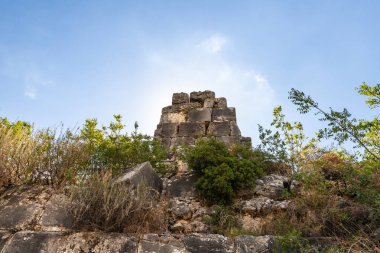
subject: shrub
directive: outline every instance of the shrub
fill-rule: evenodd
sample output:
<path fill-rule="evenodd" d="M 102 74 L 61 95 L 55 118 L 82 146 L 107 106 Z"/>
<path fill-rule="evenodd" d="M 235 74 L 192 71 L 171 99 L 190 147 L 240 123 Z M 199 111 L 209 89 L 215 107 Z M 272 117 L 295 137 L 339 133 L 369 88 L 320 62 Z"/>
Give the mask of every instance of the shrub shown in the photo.
<path fill-rule="evenodd" d="M 207 138 L 209 139 L 199 141 L 195 147 L 186 149 L 184 153 L 184 159 L 188 162 L 189 168 L 193 169 L 200 177 L 196 184 L 196 186 L 201 196 L 208 204 L 231 204 L 235 196 L 239 191 L 253 188 L 255 180 L 262 175 L 264 170 L 262 161 L 254 159 L 253 155 L 248 159 L 241 156 L 239 152 L 231 153 L 223 142 L 218 141 L 214 138 Z M 248 157 L 248 151 L 245 149 L 245 157 Z"/>
<path fill-rule="evenodd" d="M 148 232 L 152 232 L 158 228 L 164 227 L 165 218 L 156 216 L 164 214 L 157 209 L 156 193 L 142 185 L 135 187 L 121 183 L 113 184 L 111 179 L 113 174 L 109 171 L 106 173 L 95 173 L 85 182 L 77 187 L 71 187 L 69 192 L 70 198 L 69 212 L 74 219 L 75 226 L 83 227 L 83 226 L 106 231 L 112 231 L 121 232 L 125 231 L 132 232 L 138 232 L 139 228 L 144 227 L 154 227 L 153 231 L 148 229 Z"/>

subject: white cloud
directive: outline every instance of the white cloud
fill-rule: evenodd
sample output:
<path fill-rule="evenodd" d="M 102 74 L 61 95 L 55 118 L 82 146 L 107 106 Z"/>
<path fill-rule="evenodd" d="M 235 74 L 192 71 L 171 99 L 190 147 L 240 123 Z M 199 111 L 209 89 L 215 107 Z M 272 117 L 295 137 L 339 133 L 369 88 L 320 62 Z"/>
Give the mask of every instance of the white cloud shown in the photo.
<path fill-rule="evenodd" d="M 216 34 L 214 34 L 200 43 L 199 46 L 204 50 L 207 52 L 215 54 L 219 53 L 223 48 L 225 45 L 227 41 L 228 40 L 224 37 L 220 35 Z"/>
<path fill-rule="evenodd" d="M 28 86 L 27 86 L 24 91 L 24 95 L 29 98 L 32 99 L 36 99 L 36 95 L 37 96 L 35 88 Z"/>
<path fill-rule="evenodd" d="M 238 122 L 243 135 L 254 137 L 257 133 L 257 124 L 267 125 L 271 120 L 271 114 L 273 107 L 277 104 L 274 92 L 269 82 L 265 76 L 249 66 L 233 61 L 229 60 L 226 54 L 210 54 L 210 52 L 216 52 L 222 49 L 222 43 L 220 39 L 214 39 L 212 35 L 209 39 L 190 42 L 187 41 L 182 44 L 168 45 L 164 48 L 157 48 L 146 56 L 146 64 L 144 76 L 138 82 L 142 84 L 144 90 L 140 90 L 143 94 L 144 99 L 138 102 L 139 111 L 145 112 L 137 120 L 140 122 L 141 130 L 149 134 L 153 133 L 155 127 L 158 123 L 162 107 L 170 105 L 172 92 L 187 92 L 209 90 L 215 91 L 217 97 L 226 97 L 229 106 L 236 107 Z M 206 45 L 210 50 L 199 50 L 199 45 Z M 211 46 L 215 42 L 215 47 Z M 255 139 L 257 144 L 257 136 Z"/>

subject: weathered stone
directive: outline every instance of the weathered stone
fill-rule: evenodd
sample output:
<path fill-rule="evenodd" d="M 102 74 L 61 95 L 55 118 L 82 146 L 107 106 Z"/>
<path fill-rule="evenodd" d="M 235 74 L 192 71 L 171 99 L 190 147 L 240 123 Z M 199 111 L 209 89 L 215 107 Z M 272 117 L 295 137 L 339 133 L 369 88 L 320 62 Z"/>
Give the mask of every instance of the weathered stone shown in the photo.
<path fill-rule="evenodd" d="M 267 197 L 256 197 L 249 200 L 242 201 L 241 204 L 241 210 L 245 213 L 247 213 L 253 216 L 260 214 L 271 212 L 273 212 L 277 210 L 283 210 L 287 208 L 289 206 L 290 202 L 289 200 L 279 201 L 274 200 Z"/>
<path fill-rule="evenodd" d="M 212 108 L 214 107 L 215 99 L 211 98 L 206 98 L 204 102 L 204 103 L 203 107 L 206 108 Z"/>
<path fill-rule="evenodd" d="M 227 108 L 227 102 L 226 98 L 222 97 L 217 98 L 215 99 L 214 108 L 220 108 L 224 109 Z"/>
<path fill-rule="evenodd" d="M 172 107 L 172 112 L 177 112 L 188 113 L 189 111 L 190 110 L 196 108 L 202 108 L 202 104 L 198 102 L 192 102 L 190 103 L 174 105 Z"/>
<path fill-rule="evenodd" d="M 172 105 L 181 104 L 189 103 L 189 95 L 186 93 L 180 92 L 182 93 L 174 93 L 172 97 Z"/>
<path fill-rule="evenodd" d="M 61 251 L 52 251 L 48 242 L 61 234 L 57 233 L 51 232 L 38 232 L 26 231 L 22 231 L 15 234 L 5 246 L 1 252 L 4 253 L 21 253 L 28 252 L 32 253 L 45 252 L 63 252 Z"/>
<path fill-rule="evenodd" d="M 162 110 L 162 114 L 164 114 L 172 112 L 172 106 L 165 106 L 167 107 L 163 107 Z"/>
<path fill-rule="evenodd" d="M 174 198 L 170 200 L 169 204 L 170 212 L 174 219 L 183 219 L 187 220 L 191 218 L 192 216 L 192 212 L 189 205 L 185 202 L 181 201 L 177 198 Z"/>
<path fill-rule="evenodd" d="M 234 252 L 234 245 L 232 239 L 230 239 L 221 235 L 213 234 L 201 234 L 195 233 L 184 237 L 183 241 L 187 250 L 192 253 L 210 253 L 214 252 L 223 253 Z"/>
<path fill-rule="evenodd" d="M 195 144 L 195 139 L 192 137 L 179 137 L 175 138 L 172 138 L 171 142 L 171 146 L 172 148 L 182 146 L 190 146 Z"/>
<path fill-rule="evenodd" d="M 241 137 L 240 140 L 241 143 L 244 144 L 252 146 L 252 141 L 250 137 Z"/>
<path fill-rule="evenodd" d="M 171 138 L 160 138 L 161 144 L 167 151 L 170 149 L 171 143 Z"/>
<path fill-rule="evenodd" d="M 179 124 L 178 136 L 181 137 L 193 137 L 204 136 L 205 134 L 205 125 L 204 123 L 188 122 L 184 122 Z"/>
<path fill-rule="evenodd" d="M 196 108 L 190 110 L 188 116 L 188 121 L 193 122 L 210 122 L 211 120 L 211 114 L 212 110 L 209 108 Z"/>
<path fill-rule="evenodd" d="M 157 128 L 161 130 L 160 131 L 157 135 L 163 138 L 175 137 L 177 135 L 178 129 L 178 124 L 176 123 L 163 123 Z"/>
<path fill-rule="evenodd" d="M 124 234 L 116 233 L 88 232 L 79 232 L 81 233 L 76 233 L 65 236 L 61 236 L 49 241 L 49 247 L 47 252 L 58 252 L 75 253 L 79 252 L 90 253 L 98 253 L 107 252 L 111 253 L 128 252 L 137 252 L 138 244 L 137 238 L 132 236 L 128 236 Z"/>
<path fill-rule="evenodd" d="M 186 114 L 179 112 L 177 113 L 173 112 L 169 112 L 171 113 L 166 113 L 161 115 L 160 124 L 167 123 L 176 123 L 185 122 L 186 120 Z"/>
<path fill-rule="evenodd" d="M 179 233 L 190 232 L 190 227 L 187 220 L 177 220 L 171 227 L 170 225 L 170 230 L 175 233 Z"/>
<path fill-rule="evenodd" d="M 181 247 L 176 246 L 168 244 L 165 244 L 157 242 L 147 241 L 143 240 L 139 242 L 138 253 L 188 253 L 188 252 L 183 246 Z"/>
<path fill-rule="evenodd" d="M 212 111 L 212 121 L 218 122 L 223 121 L 236 121 L 236 115 L 235 108 L 231 107 L 229 107 L 224 109 L 218 108 L 214 108 Z"/>
<path fill-rule="evenodd" d="M 2 252 L 2 250 L 7 241 L 12 237 L 12 236 L 13 235 L 8 232 L 4 231 L 0 231 L 0 252 Z"/>
<path fill-rule="evenodd" d="M 236 122 L 234 121 L 230 121 L 230 125 L 231 135 L 234 136 L 241 136 L 241 133 L 239 128 Z"/>
<path fill-rule="evenodd" d="M 223 142 L 229 147 L 233 146 L 233 145 L 241 143 L 240 142 L 240 138 L 237 136 L 217 136 L 216 139 Z"/>
<path fill-rule="evenodd" d="M 270 236 L 236 236 L 235 239 L 236 249 L 235 253 L 267 253 L 272 252 L 274 239 Z"/>
<path fill-rule="evenodd" d="M 223 121 L 225 122 L 211 122 L 209 125 L 207 134 L 215 136 L 226 136 L 230 135 L 230 123 L 227 121 Z"/>
<path fill-rule="evenodd" d="M 54 194 L 46 204 L 41 217 L 40 221 L 40 225 L 43 231 L 65 231 L 73 229 L 73 222 L 72 217 L 68 214 L 67 209 L 69 202 L 68 198 L 62 194 Z"/>
<path fill-rule="evenodd" d="M 257 180 L 256 181 L 255 193 L 260 196 L 263 196 L 274 199 L 281 199 L 283 198 L 283 194 L 286 189 L 285 186 L 285 182 L 290 182 L 290 179 L 284 176 L 277 175 L 273 174 L 272 174 Z M 297 187 L 298 183 L 296 181 L 292 181 L 291 186 L 290 184 L 290 189 L 293 190 Z"/>
<path fill-rule="evenodd" d="M 200 178 L 195 174 L 191 173 L 187 173 L 181 176 L 176 176 L 171 179 L 168 183 L 168 188 L 167 190 L 170 197 L 178 197 L 195 196 L 195 183 L 198 178 Z"/>
<path fill-rule="evenodd" d="M 205 91 L 191 92 L 190 95 L 190 102 L 198 102 L 202 104 L 202 106 L 205 100 L 205 99 L 210 98 L 214 99 L 215 97 L 215 92 L 207 90 Z"/>
<path fill-rule="evenodd" d="M 162 180 L 160 178 L 154 170 L 151 165 L 150 162 L 145 162 L 143 163 L 138 165 L 131 169 L 127 172 L 119 177 L 113 182 L 116 183 L 125 183 L 130 184 L 136 186 L 142 183 L 146 186 L 151 188 L 161 193 L 163 186 Z"/>
<path fill-rule="evenodd" d="M 9 230 L 22 230 L 33 229 L 37 225 L 35 221 L 41 214 L 44 205 L 50 197 L 52 193 L 52 189 L 47 187 L 36 187 L 22 186 L 11 189 L 3 194 L 0 200 L 0 229 Z"/>

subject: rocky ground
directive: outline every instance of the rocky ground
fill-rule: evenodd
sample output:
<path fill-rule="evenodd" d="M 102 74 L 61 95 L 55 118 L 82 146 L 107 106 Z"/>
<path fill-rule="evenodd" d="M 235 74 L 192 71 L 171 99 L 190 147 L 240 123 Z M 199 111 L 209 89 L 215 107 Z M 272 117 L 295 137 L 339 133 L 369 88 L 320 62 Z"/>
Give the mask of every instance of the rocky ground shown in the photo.
<path fill-rule="evenodd" d="M 274 237 L 270 235 L 253 236 L 248 235 L 231 238 L 216 234 L 211 234 L 209 226 L 205 221 L 205 217 L 212 214 L 212 208 L 203 205 L 197 197 L 194 190 L 195 175 L 186 172 L 182 175 L 164 179 L 160 179 L 148 163 L 144 163 L 118 179 L 119 182 L 136 183 L 143 181 L 155 189 L 162 190 L 161 198 L 165 198 L 168 202 L 168 226 L 165 232 L 158 234 L 132 234 L 86 231 L 75 229 L 72 221 L 66 210 L 68 199 L 64 192 L 60 192 L 44 186 L 25 186 L 15 187 L 3 192 L 0 198 L 0 252 L 94 252 L 158 252 L 163 253 L 194 252 L 272 252 L 274 245 Z M 241 213 L 243 228 L 253 234 L 260 234 L 261 227 L 275 219 L 276 212 L 286 209 L 291 202 L 282 198 L 284 183 L 289 179 L 278 175 L 269 175 L 257 181 L 255 192 L 252 196 L 246 197 L 238 203 Z"/>

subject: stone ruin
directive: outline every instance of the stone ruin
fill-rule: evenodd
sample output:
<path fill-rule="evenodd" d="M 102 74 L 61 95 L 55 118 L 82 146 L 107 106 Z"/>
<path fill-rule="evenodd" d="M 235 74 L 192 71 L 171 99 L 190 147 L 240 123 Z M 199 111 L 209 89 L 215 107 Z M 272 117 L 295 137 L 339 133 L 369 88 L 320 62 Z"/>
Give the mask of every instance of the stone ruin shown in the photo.
<path fill-rule="evenodd" d="M 214 136 L 219 140 L 223 141 L 226 145 L 230 147 L 234 144 L 238 144 L 251 141 L 250 137 L 242 137 L 236 119 L 236 111 L 234 107 L 228 107 L 226 98 L 222 97 L 216 98 L 213 91 L 206 90 L 206 91 L 191 92 L 190 95 L 186 93 L 174 93 L 172 97 L 172 105 L 163 108 L 160 120 L 153 137 L 160 139 L 164 147 L 168 150 L 173 150 L 173 148 L 183 145 L 194 145 L 197 139 L 203 138 L 207 136 Z"/>

